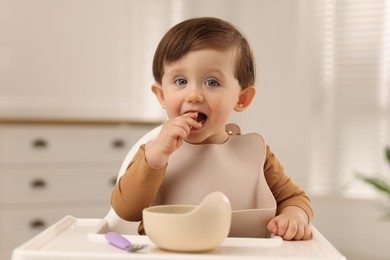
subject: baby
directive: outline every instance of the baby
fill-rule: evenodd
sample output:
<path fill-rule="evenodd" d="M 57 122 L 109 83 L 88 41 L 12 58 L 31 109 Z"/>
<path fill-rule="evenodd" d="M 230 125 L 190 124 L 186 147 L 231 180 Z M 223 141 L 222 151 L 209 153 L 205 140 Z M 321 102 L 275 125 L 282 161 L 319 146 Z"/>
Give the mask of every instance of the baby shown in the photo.
<path fill-rule="evenodd" d="M 204 17 L 186 20 L 176 25 L 167 32 L 158 45 L 153 62 L 153 73 L 155 80 L 152 90 L 168 117 L 156 139 L 141 146 L 124 174 L 113 189 L 111 204 L 113 208 L 120 217 L 129 221 L 138 221 L 142 220 L 142 210 L 150 205 L 165 204 L 198 204 L 207 194 L 217 190 L 224 192 L 231 202 L 233 210 L 241 210 L 262 208 L 266 205 L 276 205 L 266 227 L 270 232 L 287 240 L 305 240 L 311 238 L 312 232 L 309 224 L 313 214 L 309 197 L 285 173 L 283 167 L 259 134 L 240 135 L 236 129 L 227 129 L 228 122 L 233 111 L 242 112 L 250 105 L 255 95 L 255 64 L 251 49 L 245 37 L 230 23 L 217 18 Z M 142 222 L 138 232 L 144 233 Z"/>

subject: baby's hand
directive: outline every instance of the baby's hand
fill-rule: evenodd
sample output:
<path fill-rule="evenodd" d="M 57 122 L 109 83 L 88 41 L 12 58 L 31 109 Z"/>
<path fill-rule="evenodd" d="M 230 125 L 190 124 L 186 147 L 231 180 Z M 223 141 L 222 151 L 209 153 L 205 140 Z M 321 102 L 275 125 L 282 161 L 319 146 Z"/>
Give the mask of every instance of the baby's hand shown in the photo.
<path fill-rule="evenodd" d="M 291 206 L 283 209 L 281 213 L 270 221 L 267 226 L 268 230 L 275 235 L 281 236 L 285 240 L 306 240 L 311 239 L 312 235 L 312 231 L 308 222 L 308 218 L 305 212 L 301 208 L 293 206 Z"/>
<path fill-rule="evenodd" d="M 158 168 L 167 164 L 169 156 L 181 146 L 185 139 L 190 133 L 191 129 L 194 128 L 198 129 L 202 127 L 202 124 L 196 121 L 198 113 L 194 112 L 190 112 L 185 114 L 169 120 L 165 122 L 156 140 L 147 147 L 145 154 L 146 160 L 150 167 Z"/>

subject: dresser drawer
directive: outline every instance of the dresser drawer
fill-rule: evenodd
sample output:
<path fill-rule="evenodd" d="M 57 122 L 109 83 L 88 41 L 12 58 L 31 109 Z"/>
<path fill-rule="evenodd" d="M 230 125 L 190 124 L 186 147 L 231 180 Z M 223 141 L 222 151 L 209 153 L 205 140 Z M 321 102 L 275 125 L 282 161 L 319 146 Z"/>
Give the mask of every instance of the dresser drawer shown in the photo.
<path fill-rule="evenodd" d="M 99 126 L 87 125 L 83 126 L 65 125 L 4 125 L 2 128 L 3 157 L 2 159 L 4 163 L 54 162 L 120 162 L 134 143 L 152 127 L 139 125 L 122 127 L 120 126 Z"/>
<path fill-rule="evenodd" d="M 54 202 L 70 201 L 105 200 L 109 202 L 114 181 L 115 181 L 119 165 L 116 167 L 105 167 L 82 169 L 63 169 L 6 169 L 3 174 L 3 178 L 1 190 L 2 196 L 2 203 L 8 204 L 17 203 Z"/>
<path fill-rule="evenodd" d="M 30 209 L 23 208 L 19 209 L 12 209 L 0 211 L 1 217 L 0 228 L 0 244 L 2 249 L 11 250 L 20 245 L 58 221 L 66 215 L 71 215 L 80 218 L 103 218 L 109 210 L 106 206 L 96 205 L 84 206 L 86 205 L 77 207 L 76 206 L 64 207 L 54 206 L 38 207 L 36 206 Z"/>

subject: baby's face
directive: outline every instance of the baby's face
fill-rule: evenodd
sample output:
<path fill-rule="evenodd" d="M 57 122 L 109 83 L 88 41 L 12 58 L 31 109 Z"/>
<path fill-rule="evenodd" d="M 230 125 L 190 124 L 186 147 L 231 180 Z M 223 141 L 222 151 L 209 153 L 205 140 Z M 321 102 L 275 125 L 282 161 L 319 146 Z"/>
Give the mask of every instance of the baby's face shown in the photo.
<path fill-rule="evenodd" d="M 164 98 L 164 105 L 169 118 L 173 118 L 184 114 L 188 112 L 198 112 L 198 120 L 203 125 L 201 129 L 192 130 L 186 141 L 193 143 L 221 143 L 226 141 L 225 125 L 228 121 L 234 109 L 238 102 L 241 91 L 241 87 L 234 75 L 235 69 L 235 55 L 232 50 L 220 51 L 209 49 L 190 52 L 178 60 L 170 64 L 164 66 L 164 75 L 162 79 L 162 86 Z"/>

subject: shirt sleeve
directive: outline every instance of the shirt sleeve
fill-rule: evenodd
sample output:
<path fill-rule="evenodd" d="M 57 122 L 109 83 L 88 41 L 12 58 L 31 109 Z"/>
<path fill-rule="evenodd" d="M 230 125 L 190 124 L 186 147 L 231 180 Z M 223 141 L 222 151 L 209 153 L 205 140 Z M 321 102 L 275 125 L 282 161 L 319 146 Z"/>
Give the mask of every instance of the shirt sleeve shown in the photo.
<path fill-rule="evenodd" d="M 126 171 L 116 184 L 112 192 L 111 199 L 111 203 L 112 207 L 118 216 L 127 221 L 140 221 L 142 218 L 142 210 L 150 206 L 156 198 L 159 189 L 164 179 L 166 170 L 166 166 L 156 169 L 149 166 L 145 159 L 145 145 L 141 145 Z"/>
<path fill-rule="evenodd" d="M 313 211 L 311 206 L 311 202 L 309 198 L 303 190 L 296 184 L 292 181 L 290 177 L 286 175 L 283 167 L 274 154 L 270 149 L 270 148 L 267 144 L 266 149 L 266 157 L 264 167 L 264 172 L 266 180 L 274 196 L 277 203 L 277 214 L 281 213 L 281 210 L 289 206 L 295 206 L 299 207 L 305 211 L 308 216 L 309 221 L 313 218 Z"/>

